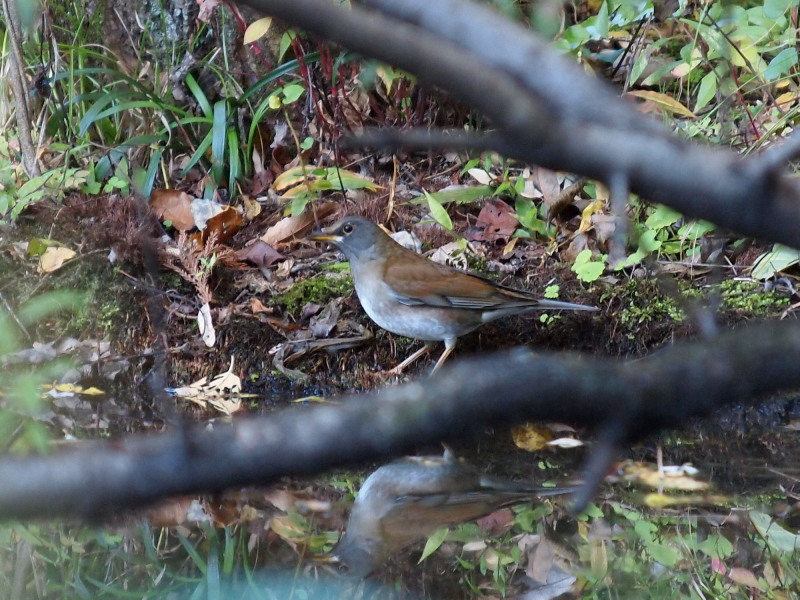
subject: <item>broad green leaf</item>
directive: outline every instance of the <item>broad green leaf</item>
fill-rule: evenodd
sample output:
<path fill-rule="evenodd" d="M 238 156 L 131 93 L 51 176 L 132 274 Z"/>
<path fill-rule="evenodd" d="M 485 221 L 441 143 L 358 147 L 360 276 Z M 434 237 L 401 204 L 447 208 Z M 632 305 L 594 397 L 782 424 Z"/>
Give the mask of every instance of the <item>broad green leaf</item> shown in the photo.
<path fill-rule="evenodd" d="M 771 278 L 776 272 L 782 271 L 800 261 L 800 251 L 794 249 L 780 244 L 775 244 L 772 250 L 764 253 L 755 260 L 751 272 L 751 277 L 760 280 Z"/>
<path fill-rule="evenodd" d="M 769 20 L 775 20 L 783 16 L 788 11 L 790 7 L 796 6 L 796 0 L 765 0 L 763 7 L 764 16 Z"/>
<path fill-rule="evenodd" d="M 707 221 L 699 220 L 701 221 L 693 221 L 682 226 L 678 231 L 678 235 L 682 238 L 696 239 L 705 235 L 716 228 L 714 224 Z"/>
<path fill-rule="evenodd" d="M 607 39 L 609 36 L 609 14 L 608 3 L 603 1 L 596 16 L 588 19 L 584 22 L 584 26 L 589 34 L 594 39 Z"/>
<path fill-rule="evenodd" d="M 682 556 L 678 549 L 666 543 L 652 543 L 646 545 L 647 551 L 654 560 L 668 568 L 674 567 L 682 557 Z"/>
<path fill-rule="evenodd" d="M 779 552 L 790 553 L 794 553 L 800 550 L 800 537 L 784 528 L 779 524 L 769 515 L 756 511 L 750 511 L 749 516 L 751 521 L 758 532 L 772 549 Z"/>
<path fill-rule="evenodd" d="M 48 172 L 33 178 L 28 181 L 17 189 L 17 197 L 21 199 L 39 190 L 45 186 L 50 178 L 54 175 L 54 172 Z"/>
<path fill-rule="evenodd" d="M 681 214 L 673 209 L 664 205 L 658 205 L 653 213 L 649 216 L 645 222 L 646 226 L 651 229 L 661 229 L 670 226 L 676 222 L 681 218 Z"/>
<path fill-rule="evenodd" d="M 713 71 L 708 73 L 702 78 L 698 89 L 694 112 L 697 113 L 708 104 L 715 95 L 717 90 L 717 79 L 716 75 Z"/>
<path fill-rule="evenodd" d="M 418 562 L 419 564 L 439 548 L 445 540 L 449 532 L 449 528 L 442 528 L 435 531 L 428 539 Z"/>
<path fill-rule="evenodd" d="M 373 191 L 381 188 L 374 181 L 347 170 L 334 167 L 315 169 L 305 166 L 305 174 L 303 167 L 299 166 L 288 170 L 277 177 L 273 183 L 273 189 L 281 191 L 304 182 L 306 177 L 317 181 L 321 178 L 330 184 L 326 189 L 343 189 L 347 190 L 366 189 Z"/>
<path fill-rule="evenodd" d="M 764 76 L 767 80 L 772 81 L 790 72 L 790 70 L 798 64 L 798 53 L 795 47 L 784 49 L 771 60 L 764 72 Z"/>
<path fill-rule="evenodd" d="M 579 280 L 589 283 L 597 280 L 603 273 L 605 269 L 605 265 L 606 255 L 601 255 L 598 261 L 592 261 L 592 254 L 591 250 L 587 248 L 580 252 L 576 258 L 571 270 L 577 274 Z"/>
<path fill-rule="evenodd" d="M 330 166 L 327 170 L 325 177 L 336 189 L 344 188 L 345 190 L 366 189 L 373 191 L 381 188 L 380 186 L 370 179 L 349 171 Z"/>
<path fill-rule="evenodd" d="M 475 201 L 492 195 L 494 189 L 489 186 L 454 185 L 436 192 L 428 194 L 444 205 L 451 203 L 455 203 L 459 205 L 470 203 Z M 410 200 L 414 204 L 422 204 L 428 202 L 425 193 Z"/>
<path fill-rule="evenodd" d="M 429 208 L 434 219 L 443 227 L 449 231 L 452 231 L 453 227 L 452 221 L 446 210 L 439 201 L 434 198 L 424 190 L 423 191 L 427 199 Z"/>
<path fill-rule="evenodd" d="M 732 555 L 734 549 L 732 544 L 727 538 L 720 534 L 710 534 L 705 540 L 698 545 L 698 549 L 710 557 L 724 559 Z"/>
<path fill-rule="evenodd" d="M 289 84 L 285 86 L 284 85 L 283 90 L 284 100 L 286 104 L 290 104 L 298 100 L 306 90 L 303 86 L 296 84 Z"/>
<path fill-rule="evenodd" d="M 291 204 L 290 211 L 292 216 L 298 216 L 302 214 L 310 198 L 310 197 L 307 191 L 294 197 Z"/>
<path fill-rule="evenodd" d="M 279 46 L 278 61 L 282 61 L 292 42 L 296 36 L 295 30 L 288 29 L 283 35 L 280 42 Z"/>
<path fill-rule="evenodd" d="M 617 270 L 637 264 L 652 252 L 658 250 L 663 243 L 656 238 L 657 230 L 653 229 L 648 229 L 639 236 L 637 251 L 627 257 L 625 261 L 621 261 L 614 267 Z"/>

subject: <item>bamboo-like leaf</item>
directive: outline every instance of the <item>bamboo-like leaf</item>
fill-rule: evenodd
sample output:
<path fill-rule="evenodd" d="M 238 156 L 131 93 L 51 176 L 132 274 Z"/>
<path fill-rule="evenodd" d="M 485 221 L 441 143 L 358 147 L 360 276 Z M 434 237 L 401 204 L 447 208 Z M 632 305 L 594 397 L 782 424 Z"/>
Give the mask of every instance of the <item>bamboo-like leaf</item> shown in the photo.
<path fill-rule="evenodd" d="M 696 118 L 696 115 L 677 100 L 665 94 L 647 90 L 636 90 L 628 92 L 628 95 L 651 101 L 671 113 L 691 118 Z"/>

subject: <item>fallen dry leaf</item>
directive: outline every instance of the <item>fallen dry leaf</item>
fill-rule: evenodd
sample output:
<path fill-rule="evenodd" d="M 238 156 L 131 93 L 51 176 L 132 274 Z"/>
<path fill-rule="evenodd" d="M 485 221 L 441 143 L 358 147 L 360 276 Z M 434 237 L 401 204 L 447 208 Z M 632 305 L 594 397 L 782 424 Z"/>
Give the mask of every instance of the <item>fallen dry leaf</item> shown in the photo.
<path fill-rule="evenodd" d="M 262 239 L 258 238 L 235 253 L 235 257 L 239 260 L 249 262 L 260 268 L 267 268 L 277 261 L 286 257 L 276 250 Z"/>
<path fill-rule="evenodd" d="M 314 224 L 315 213 L 311 211 L 306 211 L 300 215 L 282 219 L 277 223 L 266 231 L 259 239 L 273 247 L 277 247 L 277 245 L 311 229 Z M 338 204 L 334 202 L 328 202 L 316 208 L 316 215 L 317 219 L 322 220 L 333 213 L 337 210 Z"/>
<path fill-rule="evenodd" d="M 234 207 L 224 206 L 221 211 L 206 221 L 204 228 L 201 228 L 203 233 L 202 240 L 204 243 L 213 235 L 218 243 L 224 243 L 236 234 L 241 228 L 244 221 L 241 212 Z"/>
<path fill-rule="evenodd" d="M 192 204 L 194 197 L 184 192 L 173 189 L 162 189 L 158 190 L 153 190 L 149 202 L 151 207 L 159 219 L 171 222 L 173 227 L 180 231 L 189 231 L 195 227 L 195 220 L 192 210 Z"/>
<path fill-rule="evenodd" d="M 61 268 L 66 261 L 76 256 L 76 252 L 68 248 L 59 246 L 51 246 L 46 249 L 44 253 L 40 256 L 38 268 L 39 273 L 51 273 Z"/>
<path fill-rule="evenodd" d="M 480 212 L 474 227 L 467 233 L 467 239 L 471 241 L 481 241 L 494 242 L 500 240 L 505 241 L 512 235 L 519 225 L 518 221 L 513 215 L 513 208 L 500 199 L 495 199 L 484 204 Z"/>
<path fill-rule="evenodd" d="M 526 423 L 521 425 L 512 427 L 511 433 L 514 444 L 519 448 L 531 452 L 538 451 L 545 447 L 552 438 L 552 433 L 547 429 L 539 425 L 531 423 Z"/>

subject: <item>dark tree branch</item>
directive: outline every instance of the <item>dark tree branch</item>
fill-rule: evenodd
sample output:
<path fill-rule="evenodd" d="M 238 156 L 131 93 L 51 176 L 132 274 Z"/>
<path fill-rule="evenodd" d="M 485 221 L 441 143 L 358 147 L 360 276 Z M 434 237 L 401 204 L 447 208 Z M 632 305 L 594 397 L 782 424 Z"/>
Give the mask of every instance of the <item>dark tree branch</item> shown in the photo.
<path fill-rule="evenodd" d="M 533 354 L 522 349 L 454 363 L 438 375 L 361 397 L 349 397 L 336 404 L 286 411 L 273 416 L 245 419 L 210 430 L 198 426 L 182 432 L 135 437 L 116 442 L 89 444 L 73 451 L 48 456 L 5 458 L 0 464 L 0 518 L 69 516 L 91 517 L 124 507 L 138 506 L 169 495 L 218 490 L 248 484 L 268 483 L 283 475 L 315 473 L 346 464 L 408 452 L 422 444 L 470 436 L 488 426 L 502 426 L 533 419 L 575 422 L 605 431 L 609 454 L 615 445 L 660 429 L 683 425 L 689 417 L 705 415 L 717 407 L 759 394 L 800 386 L 800 325 L 783 321 L 755 326 L 702 343 L 679 343 L 650 359 L 630 363 L 573 355 Z M 599 482 L 596 469 L 605 469 L 606 459 L 595 462 L 587 477 Z"/>
<path fill-rule="evenodd" d="M 626 176 L 632 192 L 650 200 L 668 204 L 688 216 L 706 219 L 741 233 L 800 247 L 800 184 L 785 177 L 774 178 L 774 166 L 746 160 L 727 150 L 713 149 L 679 139 L 631 109 L 604 84 L 580 74 L 572 62 L 548 49 L 527 31 L 466 0 L 443 3 L 418 0 L 395 2 L 376 0 L 405 20 L 401 21 L 355 6 L 348 9 L 322 0 L 240 0 L 246 4 L 279 17 L 361 53 L 384 60 L 418 75 L 423 81 L 440 86 L 484 113 L 506 136 L 502 153 L 556 170 L 566 170 L 607 182 L 614 172 Z M 449 7 L 448 19 L 440 19 L 439 6 Z"/>

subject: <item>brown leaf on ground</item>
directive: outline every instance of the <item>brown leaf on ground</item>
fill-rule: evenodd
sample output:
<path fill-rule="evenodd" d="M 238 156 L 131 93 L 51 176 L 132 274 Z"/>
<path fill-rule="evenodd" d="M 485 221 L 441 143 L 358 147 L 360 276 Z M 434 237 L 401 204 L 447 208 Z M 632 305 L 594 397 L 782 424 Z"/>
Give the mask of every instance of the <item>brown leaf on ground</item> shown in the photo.
<path fill-rule="evenodd" d="M 235 253 L 235 257 L 239 260 L 249 262 L 260 268 L 267 268 L 277 261 L 286 257 L 276 250 L 269 244 L 259 238 Z"/>
<path fill-rule="evenodd" d="M 292 238 L 303 235 L 309 231 L 315 223 L 315 214 L 311 211 L 306 211 L 300 215 L 284 218 L 266 231 L 259 239 L 274 247 L 281 243 L 288 241 Z M 322 220 L 336 211 L 338 207 L 337 202 L 329 202 L 319 206 L 316 210 L 316 218 Z"/>
<path fill-rule="evenodd" d="M 189 231 L 195 227 L 195 220 L 191 208 L 192 203 L 195 199 L 190 195 L 181 191 L 173 189 L 162 189 L 160 190 L 153 190 L 149 202 L 151 207 L 154 211 L 159 219 L 163 220 L 170 221 L 175 228 L 180 231 Z"/>
<path fill-rule="evenodd" d="M 526 570 L 526 574 L 534 580 L 542 584 L 547 583 L 548 575 L 552 568 L 555 556 L 555 550 L 550 542 L 545 539 L 542 539 L 530 556 Z"/>
<path fill-rule="evenodd" d="M 514 519 L 514 513 L 508 508 L 504 508 L 496 511 L 477 520 L 477 525 L 491 536 L 496 536 L 502 533 Z"/>
<path fill-rule="evenodd" d="M 243 218 L 239 210 L 229 206 L 225 206 L 221 212 L 208 219 L 202 237 L 204 243 L 213 235 L 218 243 L 224 243 L 242 228 Z"/>
<path fill-rule="evenodd" d="M 549 211 L 556 202 L 558 202 L 561 192 L 561 185 L 559 175 L 554 171 L 540 167 L 537 167 L 534 174 L 536 185 L 542 193 L 543 200 Z"/>
<path fill-rule="evenodd" d="M 513 215 L 513 208 L 499 198 L 484 204 L 475 225 L 467 234 L 467 239 L 471 241 L 478 241 L 495 242 L 500 240 L 504 242 L 514 233 L 519 224 L 517 220 Z"/>

